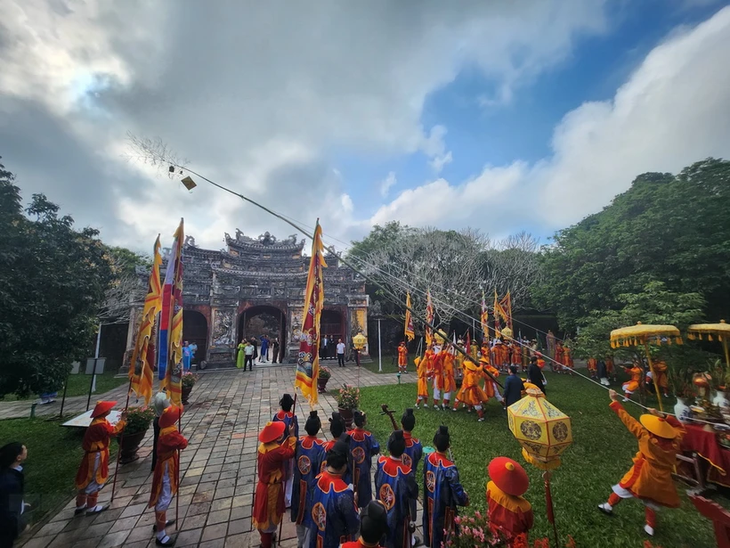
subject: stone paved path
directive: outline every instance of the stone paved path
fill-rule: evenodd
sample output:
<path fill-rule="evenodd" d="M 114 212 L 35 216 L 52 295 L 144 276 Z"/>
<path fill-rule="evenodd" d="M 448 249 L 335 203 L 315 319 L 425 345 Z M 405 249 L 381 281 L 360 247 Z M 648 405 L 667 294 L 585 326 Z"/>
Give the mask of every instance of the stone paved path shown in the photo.
<path fill-rule="evenodd" d="M 9 401 L 0 401 L 0 420 L 12 418 L 26 418 L 30 417 L 32 405 L 38 403 L 38 399 L 31 400 Z M 88 395 L 83 396 L 67 397 L 63 407 L 63 412 L 64 416 L 75 416 L 85 412 L 87 408 Z M 127 384 L 122 385 L 104 394 L 98 393 L 92 394 L 90 404 L 92 409 L 97 400 L 104 399 L 120 400 L 124 401 L 126 397 Z M 61 394 L 60 392 L 57 401 L 51 404 L 42 405 L 36 404 L 35 415 L 50 417 L 54 415 L 59 416 L 61 408 Z"/>
<path fill-rule="evenodd" d="M 258 533 L 251 531 L 251 514 L 258 432 L 278 408 L 278 400 L 284 392 L 293 393 L 294 366 L 256 367 L 252 373 L 239 370 L 210 371 L 201 374 L 182 419 L 183 434 L 191 441 L 181 457 L 181 485 L 179 493 L 179 530 L 172 526 L 168 532 L 179 533 L 176 547 L 239 548 L 259 545 Z M 29 538 L 21 539 L 19 546 L 26 548 L 50 548 L 70 546 L 77 548 L 138 548 L 155 546 L 152 530 L 154 512 L 147 507 L 151 483 L 151 462 L 152 428 L 139 451 L 140 460 L 120 467 L 115 496 L 110 509 L 94 517 L 73 517 L 74 499 Z M 360 387 L 397 383 L 395 375 L 378 374 L 360 367 Z M 329 387 L 335 387 L 346 381 L 355 385 L 357 368 L 353 365 L 344 369 L 333 367 Z M 287 548 L 296 547 L 295 528 L 285 514 L 281 546 Z M 319 408 L 324 423 L 337 405 L 330 395 L 320 395 Z M 308 404 L 300 399 L 297 405 L 297 416 L 306 417 L 310 410 Z M 100 502 L 108 502 L 111 495 L 111 477 L 100 497 Z M 174 519 L 176 505 L 174 501 L 167 518 Z"/>

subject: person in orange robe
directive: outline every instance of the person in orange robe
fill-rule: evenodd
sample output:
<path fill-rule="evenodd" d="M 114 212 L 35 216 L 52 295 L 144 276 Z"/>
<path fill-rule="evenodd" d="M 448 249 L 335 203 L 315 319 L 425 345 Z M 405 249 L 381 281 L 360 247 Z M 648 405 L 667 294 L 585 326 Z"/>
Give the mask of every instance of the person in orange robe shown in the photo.
<path fill-rule="evenodd" d="M 375 500 L 370 502 L 360 511 L 360 531 L 358 540 L 354 541 L 344 542 L 340 544 L 340 548 L 380 548 L 380 542 L 389 531 L 386 508 L 381 500 Z"/>
<path fill-rule="evenodd" d="M 484 420 L 482 404 L 489 400 L 487 396 L 481 388 L 479 382 L 483 371 L 482 366 L 478 365 L 469 358 L 464 361 L 464 376 L 461 388 L 458 393 L 455 400 L 453 411 L 457 411 L 459 403 L 467 406 L 469 413 L 473 407 L 477 412 L 480 421 Z"/>
<path fill-rule="evenodd" d="M 259 531 L 262 548 L 272 548 L 273 535 L 282 519 L 285 508 L 283 481 L 286 462 L 294 457 L 297 438 L 290 436 L 286 424 L 280 421 L 276 422 L 268 422 L 259 435 L 260 444 L 258 450 L 258 481 L 255 493 L 255 502 L 252 519 L 254 527 Z"/>
<path fill-rule="evenodd" d="M 449 408 L 452 392 L 456 392 L 456 384 L 454 370 L 454 365 L 456 358 L 454 354 L 455 351 L 450 344 L 447 344 L 442 352 L 442 384 L 441 388 L 443 392 L 442 408 L 445 410 Z"/>
<path fill-rule="evenodd" d="M 617 378 L 616 377 L 616 371 L 615 364 L 613 358 L 609 355 L 607 355 L 605 359 L 606 369 L 608 375 L 613 377 L 614 382 L 616 382 Z"/>
<path fill-rule="evenodd" d="M 631 368 L 626 368 L 627 373 L 631 376 L 630 380 L 622 385 L 622 388 L 625 394 L 624 401 L 628 401 L 633 393 L 639 389 L 641 381 L 643 374 L 643 370 L 636 361 Z"/>
<path fill-rule="evenodd" d="M 669 397 L 668 391 L 667 364 L 661 360 L 656 360 L 652 365 L 656 378 L 657 384 L 665 398 Z M 648 382 L 653 384 L 652 374 L 650 370 L 647 374 L 647 378 Z"/>
<path fill-rule="evenodd" d="M 492 350 L 493 360 L 491 361 L 492 365 L 502 371 L 506 365 L 505 354 L 504 350 L 505 346 L 501 340 L 497 340 Z"/>
<path fill-rule="evenodd" d="M 417 399 L 414 407 L 418 409 L 422 400 L 425 407 L 428 407 L 428 381 L 429 375 L 428 366 L 428 362 L 425 356 L 423 357 L 416 357 L 414 361 L 418 378 L 417 383 Z"/>
<path fill-rule="evenodd" d="M 563 359 L 561 363 L 564 365 L 563 371 L 568 374 L 574 375 L 573 369 L 574 367 L 574 362 L 572 356 L 572 351 L 570 347 L 564 344 L 563 349 Z"/>
<path fill-rule="evenodd" d="M 553 372 L 563 373 L 563 367 L 560 366 L 564 363 L 564 347 L 561 341 L 557 341 L 555 351 L 555 362 L 552 362 L 552 366 Z"/>
<path fill-rule="evenodd" d="M 545 360 L 543 354 L 539 352 L 536 353 L 537 360 L 537 364 L 540 369 L 543 370 L 545 366 Z"/>
<path fill-rule="evenodd" d="M 486 403 L 489 398 L 496 398 L 501 403 L 504 401 L 495 382 L 500 373 L 499 370 L 491 366 L 488 362 L 482 361 L 480 363 L 482 369 L 481 376 L 484 382 L 484 392 L 487 397 Z"/>
<path fill-rule="evenodd" d="M 408 357 L 408 350 L 405 341 L 401 341 L 401 342 L 398 348 L 398 368 L 400 373 L 407 373 Z"/>
<path fill-rule="evenodd" d="M 173 546 L 176 538 L 167 535 L 166 527 L 173 524 L 175 520 L 167 521 L 166 514 L 174 496 L 178 490 L 179 451 L 187 447 L 188 441 L 178 430 L 176 424 L 182 413 L 182 407 L 170 405 L 164 411 L 159 420 L 160 432 L 157 444 L 157 459 L 153 477 L 152 488 L 148 507 L 155 507 L 155 524 L 152 531 L 156 533 L 156 544 L 160 546 Z"/>
<path fill-rule="evenodd" d="M 489 481 L 486 488 L 486 495 L 490 525 L 494 533 L 501 532 L 508 537 L 508 546 L 518 546 L 522 540 L 526 546 L 528 531 L 533 527 L 534 519 L 531 504 L 522 496 L 527 490 L 529 486 L 529 480 L 526 472 L 522 466 L 514 460 L 504 457 L 497 457 L 490 462 L 488 466 Z"/>
<path fill-rule="evenodd" d="M 97 504 L 98 494 L 108 480 L 109 466 L 109 450 L 110 438 L 121 433 L 126 424 L 126 411 L 122 413 L 120 421 L 113 427 L 106 419 L 117 401 L 98 401 L 91 415 L 92 421 L 85 433 L 82 445 L 85 452 L 79 467 L 75 480 L 77 492 L 75 515 L 80 514 L 85 511 L 88 516 L 108 509 L 108 504 Z"/>
<path fill-rule="evenodd" d="M 590 357 L 587 361 L 587 367 L 590 377 L 595 380 L 597 379 L 597 362 L 596 358 Z"/>
<path fill-rule="evenodd" d="M 670 415 L 665 416 L 654 409 L 650 409 L 651 414 L 643 414 L 638 421 L 628 414 L 618 400 L 619 395 L 614 390 L 609 390 L 610 406 L 630 432 L 638 439 L 639 450 L 633 460 L 633 466 L 613 489 L 608 501 L 597 506 L 601 511 L 610 515 L 614 508 L 623 498 L 638 498 L 645 506 L 645 532 L 653 537 L 656 526 L 656 510 L 661 506 L 675 509 L 681 505 L 672 476 L 676 463 L 676 456 L 680 451 L 681 440 L 685 432 L 680 422 Z"/>
<path fill-rule="evenodd" d="M 433 381 L 433 392 L 434 408 L 439 410 L 439 402 L 444 385 L 443 364 L 446 352 L 442 347 L 435 346 L 432 360 L 431 361 L 431 373 Z"/>

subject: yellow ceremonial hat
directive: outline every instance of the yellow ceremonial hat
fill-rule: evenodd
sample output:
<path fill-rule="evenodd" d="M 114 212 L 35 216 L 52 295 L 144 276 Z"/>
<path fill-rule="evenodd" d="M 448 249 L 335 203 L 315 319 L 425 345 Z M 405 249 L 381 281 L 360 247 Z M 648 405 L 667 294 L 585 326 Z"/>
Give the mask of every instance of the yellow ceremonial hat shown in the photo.
<path fill-rule="evenodd" d="M 665 419 L 649 414 L 645 414 L 640 417 L 641 424 L 651 433 L 659 437 L 667 439 L 674 439 L 677 435 L 676 429 L 669 424 Z"/>

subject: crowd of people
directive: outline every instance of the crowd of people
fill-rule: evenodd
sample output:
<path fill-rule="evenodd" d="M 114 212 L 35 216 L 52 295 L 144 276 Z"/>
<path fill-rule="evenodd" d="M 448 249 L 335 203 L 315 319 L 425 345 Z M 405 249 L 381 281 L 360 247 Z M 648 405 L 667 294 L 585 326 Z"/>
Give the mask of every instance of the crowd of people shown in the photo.
<path fill-rule="evenodd" d="M 335 411 L 329 419 L 330 442 L 318 437 L 323 426 L 317 411 L 311 411 L 305 423 L 305 435 L 298 437 L 298 419 L 292 408 L 293 399 L 286 393 L 280 401 L 281 408 L 259 434 L 258 473 L 253 512 L 253 523 L 260 535 L 262 548 L 271 548 L 288 507 L 291 521 L 296 524 L 298 548 L 372 547 L 409 548 L 422 542 L 427 548 L 439 548 L 459 531 L 459 507 L 469 506 L 470 499 L 461 483 L 458 469 L 450 453 L 451 437 L 447 426 L 440 426 L 433 436 L 433 447 L 425 446 L 412 435 L 416 422 L 414 409 L 405 409 L 400 421 L 400 429 L 393 431 L 386 442 L 387 454 L 381 454 L 381 446 L 367 429 L 366 413 L 355 412 L 353 429 L 347 430 L 341 415 Z M 645 505 L 644 531 L 651 536 L 656 528 L 656 510 L 660 507 L 677 508 L 679 500 L 671 475 L 684 430 L 679 422 L 652 409 L 637 422 L 622 407 L 617 393 L 610 390 L 611 409 L 638 440 L 639 450 L 629 471 L 613 488 L 608 500 L 598 505 L 600 512 L 610 515 L 623 499 L 636 498 Z M 531 504 L 523 497 L 529 486 L 528 474 L 518 462 L 506 457 L 497 457 L 489 462 L 485 495 L 491 532 L 513 546 L 527 546 L 527 536 L 534 522 Z M 419 465 L 423 476 L 422 511 L 423 539 L 416 539 L 416 502 L 419 497 Z"/>
<path fill-rule="evenodd" d="M 495 399 L 505 408 L 519 400 L 528 388 L 536 388 L 545 393 L 547 381 L 542 373 L 545 363 L 541 353 L 526 346 L 521 348 L 519 356 L 511 349 L 518 347 L 518 343 L 504 342 L 499 339 L 493 342 L 485 341 L 480 350 L 476 343 L 468 345 L 469 354 L 465 355 L 457 351 L 455 345 L 447 341 L 431 343 L 423 355 L 414 360 L 418 380 L 415 408 L 429 408 L 429 399 L 432 398 L 434 409 L 457 411 L 464 407 L 470 412 L 475 409 L 479 422 L 484 420 L 484 407 L 490 399 Z M 408 360 L 406 345 L 403 341 L 399 347 L 399 371 L 406 372 Z M 503 387 L 498 379 L 502 372 L 508 373 Z M 525 367 L 521 365 L 523 355 L 528 363 Z M 526 375 L 524 379 L 519 377 L 520 369 Z M 462 382 L 457 392 L 457 379 Z M 521 364 L 514 363 L 518 356 Z"/>
<path fill-rule="evenodd" d="M 278 338 L 272 338 L 264 334 L 258 338 L 254 337 L 242 339 L 237 347 L 236 364 L 236 368 L 240 368 L 252 370 L 254 362 L 261 364 L 270 363 L 281 363 L 280 348 L 280 344 Z"/>

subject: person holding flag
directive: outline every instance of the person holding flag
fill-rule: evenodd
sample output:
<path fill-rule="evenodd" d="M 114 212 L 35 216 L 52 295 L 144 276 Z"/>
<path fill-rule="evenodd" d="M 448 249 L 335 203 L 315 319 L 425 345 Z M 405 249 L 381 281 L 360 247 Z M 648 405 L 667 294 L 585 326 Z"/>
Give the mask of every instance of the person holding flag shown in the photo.
<path fill-rule="evenodd" d="M 322 242 L 322 229 L 317 219 L 312 245 L 312 249 L 305 293 L 304 310 L 296 374 L 295 385 L 309 401 L 310 405 L 316 404 L 318 400 L 318 392 L 316 383 L 319 373 L 319 360 L 320 320 L 324 302 L 323 270 L 327 265 L 324 259 L 324 246 Z"/>
<path fill-rule="evenodd" d="M 152 487 L 148 508 L 155 507 L 155 524 L 152 529 L 156 536 L 156 546 L 171 546 L 175 544 L 175 538 L 166 534 L 166 527 L 175 523 L 166 519 L 168 509 L 174 496 L 178 491 L 180 451 L 187 447 L 188 441 L 178 430 L 176 424 L 179 420 L 182 413 L 182 408 L 170 404 L 159 419 L 160 433 L 157 443 L 157 459 L 154 471 Z"/>

